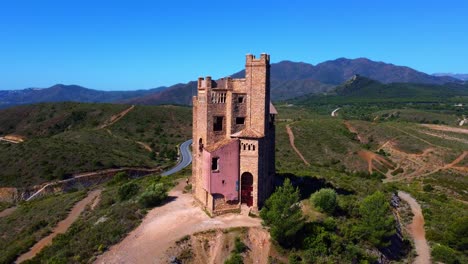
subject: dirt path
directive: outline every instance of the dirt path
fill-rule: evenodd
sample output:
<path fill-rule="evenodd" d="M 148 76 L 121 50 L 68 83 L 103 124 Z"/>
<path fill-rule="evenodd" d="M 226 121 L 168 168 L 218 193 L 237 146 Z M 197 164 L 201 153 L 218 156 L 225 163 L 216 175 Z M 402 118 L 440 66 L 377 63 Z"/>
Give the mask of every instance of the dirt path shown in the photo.
<path fill-rule="evenodd" d="M 66 232 L 71 225 L 75 222 L 81 213 L 85 208 L 99 197 L 101 193 L 101 190 L 94 190 L 89 193 L 86 197 L 74 205 L 74 206 L 66 218 L 58 223 L 51 234 L 37 242 L 28 252 L 22 255 L 17 259 L 15 263 L 20 263 L 27 260 L 32 258 L 43 249 L 43 248 L 52 243 L 53 238 L 57 236 L 58 234 L 62 234 Z"/>
<path fill-rule="evenodd" d="M 150 152 L 153 152 L 153 149 L 147 144 L 143 142 L 137 141 L 136 142 L 136 143 L 143 147 L 145 149 Z"/>
<path fill-rule="evenodd" d="M 290 144 L 291 146 L 298 155 L 303 161 L 306 164 L 304 165 L 310 166 L 310 163 L 306 160 L 302 154 L 296 147 L 294 141 L 294 135 L 292 129 L 290 128 L 290 124 L 286 125 L 286 130 L 289 137 Z"/>
<path fill-rule="evenodd" d="M 440 125 L 426 124 L 422 124 L 420 125 L 434 130 L 436 130 L 450 132 L 466 134 L 468 134 L 468 129 L 451 127 L 447 126 Z"/>
<path fill-rule="evenodd" d="M 351 125 L 349 121 L 345 121 L 343 122 L 346 127 L 350 133 L 356 134 L 357 138 L 360 143 L 368 143 L 368 140 L 366 140 L 360 136 L 356 128 Z"/>
<path fill-rule="evenodd" d="M 97 259 L 95 263 L 167 263 L 165 255 L 166 250 L 182 237 L 201 231 L 217 228 L 225 228 L 243 226 L 261 226 L 261 219 L 235 214 L 229 214 L 211 218 L 196 205 L 191 194 L 182 192 L 185 182 L 181 181 L 177 187 L 170 191 L 169 195 L 173 200 L 162 206 L 151 210 L 146 216 L 141 224 L 126 237 L 123 241 L 113 246 L 106 252 Z"/>
<path fill-rule="evenodd" d="M 100 126 L 99 129 L 102 129 L 107 127 L 110 126 L 118 121 L 122 118 L 132 110 L 134 109 L 135 105 L 132 105 L 132 106 L 125 110 L 115 115 L 111 116 L 111 118 L 110 119 L 105 121 L 103 125 Z"/>
<path fill-rule="evenodd" d="M 417 256 L 413 263 L 416 264 L 424 264 L 431 263 L 430 261 L 431 257 L 430 252 L 430 248 L 425 237 L 424 223 L 424 219 L 421 207 L 418 203 L 412 196 L 405 192 L 399 191 L 398 194 L 399 197 L 410 205 L 413 216 L 412 224 L 408 225 L 409 232 L 413 238 L 417 254 Z"/>
<path fill-rule="evenodd" d="M 0 212 L 0 218 L 5 217 L 12 214 L 17 208 L 16 205 L 15 207 L 11 207 L 3 210 L 3 211 Z"/>
<path fill-rule="evenodd" d="M 359 150 L 358 155 L 368 163 L 368 171 L 371 175 L 372 174 L 374 170 L 375 170 L 383 174 L 385 174 L 385 173 L 379 170 L 373 163 L 374 161 L 379 164 L 380 164 L 384 167 L 391 170 L 395 168 L 395 166 L 391 163 L 381 156 L 370 151 L 364 150 Z"/>

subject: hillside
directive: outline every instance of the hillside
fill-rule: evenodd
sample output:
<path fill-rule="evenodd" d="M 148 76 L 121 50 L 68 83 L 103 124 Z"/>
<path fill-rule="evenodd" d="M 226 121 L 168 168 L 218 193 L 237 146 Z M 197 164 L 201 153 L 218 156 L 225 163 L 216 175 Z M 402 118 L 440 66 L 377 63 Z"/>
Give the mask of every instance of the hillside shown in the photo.
<path fill-rule="evenodd" d="M 0 182 L 0 187 L 25 187 L 52 180 L 66 178 L 75 173 L 127 166 L 134 167 L 151 167 L 166 166 L 173 163 L 177 153 L 176 145 L 188 139 L 191 134 L 191 109 L 186 107 L 164 106 L 135 106 L 118 120 L 119 113 L 129 109 L 129 105 L 94 104 L 76 103 L 49 103 L 14 107 L 0 111 L 0 136 L 15 135 L 24 139 L 23 143 L 16 144 L 1 142 L 0 147 Z"/>
<path fill-rule="evenodd" d="M 444 98 L 459 96 L 468 96 L 468 87 L 460 84 L 455 84 L 455 83 L 443 85 L 420 84 L 410 83 L 397 83 L 385 84 L 357 75 L 355 76 L 343 84 L 339 86 L 334 90 L 338 95 L 351 97 L 384 98 L 415 98 L 420 97 L 429 98 L 446 97 Z"/>
<path fill-rule="evenodd" d="M 394 83 L 386 84 L 358 75 L 356 75 L 341 85 L 332 90 L 326 95 L 312 95 L 294 100 L 293 101 L 299 104 L 311 104 L 315 103 L 340 104 L 356 102 L 439 102 L 443 101 L 464 102 L 468 101 L 468 84 L 449 83 L 442 85 L 427 84 L 405 83 Z"/>
<path fill-rule="evenodd" d="M 36 88 L 32 88 L 21 90 L 0 90 L 0 108 L 4 108 L 16 105 L 29 104 L 44 102 L 62 102 L 66 101 L 83 102 L 111 102 L 141 96 L 147 94 L 153 93 L 157 91 L 164 90 L 165 87 L 161 87 L 147 90 L 123 91 L 102 91 L 85 88 L 77 85 L 68 85 L 58 84 L 51 87 L 42 89 Z"/>

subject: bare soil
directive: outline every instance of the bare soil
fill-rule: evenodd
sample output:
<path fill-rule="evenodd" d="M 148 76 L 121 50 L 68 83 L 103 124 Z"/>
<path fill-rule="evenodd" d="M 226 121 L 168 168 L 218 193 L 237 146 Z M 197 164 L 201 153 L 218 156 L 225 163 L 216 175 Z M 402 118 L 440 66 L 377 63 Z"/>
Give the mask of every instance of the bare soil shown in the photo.
<path fill-rule="evenodd" d="M 393 169 L 395 166 L 390 162 L 383 157 L 377 154 L 370 151 L 364 150 L 359 150 L 358 155 L 362 158 L 367 161 L 368 165 L 368 172 L 370 173 L 374 173 L 372 172 L 377 171 L 383 174 L 386 174 L 386 171 L 382 171 L 379 167 L 383 167 L 385 169 Z"/>
<path fill-rule="evenodd" d="M 289 124 L 287 125 L 286 126 L 286 130 L 289 137 L 290 144 L 291 146 L 298 155 L 303 161 L 305 165 L 310 166 L 310 163 L 306 160 L 302 154 L 296 147 L 294 141 L 294 135 L 292 129 L 291 129 Z"/>
<path fill-rule="evenodd" d="M 111 118 L 110 119 L 105 121 L 104 124 L 99 127 L 101 129 L 105 128 L 109 126 L 110 126 L 118 121 L 122 118 L 132 110 L 133 110 L 135 106 L 133 104 L 132 106 L 125 110 L 115 115 L 111 116 Z"/>
<path fill-rule="evenodd" d="M 97 259 L 95 263 L 168 263 L 168 257 L 165 252 L 177 241 L 183 237 L 194 233 L 213 229 L 235 227 L 258 227 L 262 225 L 260 219 L 238 214 L 228 214 L 211 218 L 197 206 L 191 194 L 187 193 L 183 193 L 184 181 L 180 181 L 177 187 L 169 192 L 170 201 L 160 207 L 155 208 L 148 212 L 142 223 L 123 240 L 119 243 L 113 246 Z"/>
<path fill-rule="evenodd" d="M 450 132 L 466 134 L 468 134 L 468 129 L 452 127 L 448 126 L 440 125 L 426 124 L 422 124 L 420 125 L 434 130 L 436 130 Z"/>
<path fill-rule="evenodd" d="M 17 208 L 16 205 L 15 207 L 11 207 L 3 210 L 3 211 L 0 212 L 0 218 L 5 217 L 12 214 Z"/>
<path fill-rule="evenodd" d="M 101 190 L 94 190 L 89 193 L 84 199 L 80 201 L 76 204 L 74 206 L 66 218 L 58 223 L 51 234 L 37 242 L 28 252 L 22 255 L 17 259 L 15 263 L 20 263 L 27 260 L 32 258 L 38 253 L 45 247 L 52 243 L 53 238 L 57 236 L 58 234 L 62 234 L 66 232 L 71 225 L 77 220 L 81 213 L 85 210 L 86 206 L 90 204 L 98 198 L 101 194 Z"/>
<path fill-rule="evenodd" d="M 413 219 L 411 224 L 407 226 L 408 231 L 413 238 L 417 255 L 415 259 L 414 264 L 426 264 L 431 262 L 430 248 L 427 241 L 425 237 L 424 218 L 421 207 L 417 201 L 413 197 L 407 193 L 401 191 L 397 192 L 399 197 L 410 205 L 413 215 Z"/>

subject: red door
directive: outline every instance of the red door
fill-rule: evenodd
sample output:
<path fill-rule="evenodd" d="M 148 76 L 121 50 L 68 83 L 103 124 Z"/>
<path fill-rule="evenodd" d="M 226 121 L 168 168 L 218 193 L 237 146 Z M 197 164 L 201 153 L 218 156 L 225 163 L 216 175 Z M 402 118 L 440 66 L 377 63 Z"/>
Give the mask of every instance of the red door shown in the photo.
<path fill-rule="evenodd" d="M 241 203 L 244 203 L 248 205 L 248 206 L 252 206 L 253 204 L 253 198 L 252 194 L 253 188 L 253 177 L 251 173 L 247 172 L 246 172 L 242 174 L 241 179 Z"/>

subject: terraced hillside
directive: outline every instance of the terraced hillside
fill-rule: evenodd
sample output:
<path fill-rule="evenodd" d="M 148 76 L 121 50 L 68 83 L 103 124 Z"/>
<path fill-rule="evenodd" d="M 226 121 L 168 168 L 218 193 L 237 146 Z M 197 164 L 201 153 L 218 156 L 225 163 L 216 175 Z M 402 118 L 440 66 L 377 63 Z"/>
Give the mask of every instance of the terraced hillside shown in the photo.
<path fill-rule="evenodd" d="M 120 167 L 154 167 L 171 165 L 177 157 L 176 145 L 189 138 L 191 134 L 191 109 L 187 107 L 165 106 L 138 106 L 103 104 L 65 103 L 55 103 L 20 106 L 0 111 L 0 136 L 10 136 L 20 138 L 24 141 L 17 144 L 5 142 L 0 143 L 0 166 L 4 169 L 0 170 L 0 187 L 26 187 L 48 181 L 67 178 L 76 173 Z"/>

